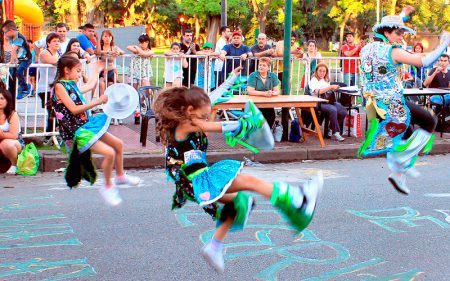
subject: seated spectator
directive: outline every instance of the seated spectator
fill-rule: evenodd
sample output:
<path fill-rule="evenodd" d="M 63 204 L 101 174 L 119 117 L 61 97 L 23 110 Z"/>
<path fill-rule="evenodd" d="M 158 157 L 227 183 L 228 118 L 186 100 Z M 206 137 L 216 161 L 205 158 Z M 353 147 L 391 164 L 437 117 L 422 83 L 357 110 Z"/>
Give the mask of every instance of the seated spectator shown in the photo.
<path fill-rule="evenodd" d="M 167 87 L 178 87 L 182 85 L 183 74 L 182 69 L 188 67 L 189 65 L 186 59 L 184 54 L 180 52 L 181 50 L 180 44 L 176 42 L 171 44 L 171 50 L 163 54 L 166 56 L 165 60 L 165 69 L 164 73 L 165 85 Z"/>
<path fill-rule="evenodd" d="M 448 70 L 449 62 L 449 55 L 443 54 L 439 59 L 438 66 L 430 70 L 430 72 L 428 76 L 423 83 L 424 87 L 437 88 L 450 88 L 450 71 Z M 431 102 L 438 105 L 442 105 L 442 100 L 440 96 L 432 96 L 430 99 Z M 450 94 L 444 95 L 445 101 L 445 106 L 450 106 Z"/>
<path fill-rule="evenodd" d="M 131 63 L 131 67 L 130 72 L 133 76 L 133 80 L 132 82 L 136 88 L 139 86 L 147 86 L 151 85 L 151 81 L 153 74 L 150 58 L 154 55 L 154 51 L 151 48 L 150 39 L 147 34 L 141 34 L 138 38 L 139 45 L 131 45 L 127 46 L 127 50 L 128 50 L 137 56 L 132 57 Z"/>
<path fill-rule="evenodd" d="M 98 34 L 95 30 L 93 25 L 88 23 L 84 25 L 82 30 L 82 34 L 78 35 L 77 38 L 79 40 L 81 48 L 85 51 L 90 55 L 94 55 L 97 47 Z"/>
<path fill-rule="evenodd" d="M 248 78 L 248 82 L 247 89 L 248 94 L 252 96 L 258 96 L 269 97 L 276 96 L 280 94 L 280 88 L 279 86 L 280 82 L 277 77 L 277 74 L 270 72 L 271 64 L 270 58 L 264 57 L 259 60 L 258 70 L 250 74 Z M 267 121 L 269 126 L 272 128 L 276 117 L 274 108 L 261 108 L 260 110 Z"/>
<path fill-rule="evenodd" d="M 19 154 L 24 147 L 24 143 L 20 135 L 20 121 L 17 112 L 15 112 L 12 106 L 12 95 L 6 90 L 0 87 L 0 155 L 4 156 L 11 162 L 11 166 L 6 173 L 11 174 L 16 174 L 16 170 L 17 160 Z"/>
<path fill-rule="evenodd" d="M 6 20 L 2 26 L 2 31 L 5 36 L 9 41 L 12 47 L 11 57 L 10 64 L 18 64 L 18 68 L 10 68 L 10 75 L 17 78 L 19 86 L 17 95 L 17 99 L 21 99 L 27 96 L 31 93 L 31 85 L 26 82 L 25 76 L 27 69 L 30 65 L 32 56 L 26 39 L 22 34 L 18 32 L 18 29 L 15 23 L 11 20 Z"/>
<path fill-rule="evenodd" d="M 346 140 L 340 135 L 341 130 L 340 125 L 343 124 L 344 119 L 347 114 L 347 109 L 337 102 L 322 103 L 318 106 L 321 113 L 326 115 L 330 121 L 331 137 L 340 142 Z M 329 70 L 327 65 L 323 63 L 319 63 L 316 67 L 315 71 L 312 78 L 308 85 L 310 90 L 310 94 L 316 96 L 324 98 L 324 94 L 332 94 L 332 92 L 338 89 L 340 85 L 330 85 L 329 78 Z"/>
<path fill-rule="evenodd" d="M 208 57 L 217 57 L 221 54 L 213 51 L 213 49 L 212 51 L 213 46 L 211 42 L 207 42 L 202 45 L 202 50 L 197 52 L 197 55 L 205 55 L 209 56 L 206 58 L 202 58 L 198 59 L 198 69 L 197 74 L 195 80 L 195 85 L 199 87 L 204 88 L 208 93 L 207 88 L 212 89 L 216 88 L 215 87 L 214 62 L 216 60 L 210 60 L 211 67 L 210 68 L 210 73 L 208 74 L 209 78 L 209 82 L 208 87 L 205 83 L 205 71 L 207 71 L 205 68 L 205 61 L 209 59 Z"/>

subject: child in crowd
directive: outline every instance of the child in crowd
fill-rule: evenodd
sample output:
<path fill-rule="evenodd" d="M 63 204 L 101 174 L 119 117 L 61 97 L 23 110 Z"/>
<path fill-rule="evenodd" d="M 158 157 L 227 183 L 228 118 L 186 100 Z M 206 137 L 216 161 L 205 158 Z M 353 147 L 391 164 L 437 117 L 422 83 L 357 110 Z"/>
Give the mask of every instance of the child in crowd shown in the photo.
<path fill-rule="evenodd" d="M 53 105 L 59 126 L 60 134 L 66 144 L 71 150 L 69 158 L 69 164 L 66 170 L 66 181 L 70 187 L 77 186 L 82 177 L 88 179 L 93 184 L 95 180 L 95 167 L 93 167 L 90 151 L 100 154 L 104 157 L 102 164 L 105 184 L 99 190 L 106 203 L 114 206 L 120 204 L 122 200 L 117 189 L 115 185 L 125 184 L 137 186 L 141 179 L 125 174 L 123 167 L 123 142 L 118 138 L 107 132 L 109 125 L 110 118 L 103 114 L 92 116 L 90 110 L 95 106 L 106 103 L 107 99 L 106 94 L 86 104 L 83 94 L 93 90 L 98 80 L 98 75 L 104 68 L 104 62 L 97 62 L 95 66 L 95 75 L 84 85 L 79 88 L 76 84 L 80 77 L 82 66 L 79 60 L 71 56 L 62 56 L 57 63 L 57 76 L 52 85 L 54 89 L 54 94 L 52 98 Z M 116 171 L 115 184 L 111 181 L 112 171 L 114 167 Z"/>
<path fill-rule="evenodd" d="M 10 68 L 10 75 L 17 78 L 19 85 L 17 93 L 17 99 L 21 99 L 27 96 L 31 93 L 31 85 L 27 83 L 25 77 L 27 69 L 30 66 L 32 57 L 26 38 L 22 34 L 18 32 L 18 29 L 15 23 L 11 20 L 6 20 L 2 26 L 2 30 L 5 36 L 9 41 L 12 46 L 11 58 L 10 63 L 13 64 L 18 64 L 18 68 Z"/>
<path fill-rule="evenodd" d="M 223 246 L 222 242 L 228 232 L 231 228 L 240 229 L 244 227 L 253 205 L 253 198 L 242 191 L 249 191 L 256 192 L 264 196 L 286 216 L 296 230 L 301 231 L 306 228 L 312 218 L 315 208 L 318 195 L 323 183 L 322 174 L 299 186 L 291 185 L 281 182 L 270 183 L 249 175 L 240 174 L 244 162 L 232 160 L 222 160 L 210 166 L 206 160 L 206 154 L 208 143 L 206 132 L 221 132 L 228 138 L 242 139 L 247 137 L 263 126 L 266 121 L 253 103 L 249 104 L 249 114 L 237 121 L 217 122 L 212 122 L 208 120 L 211 114 L 211 100 L 202 88 L 194 87 L 190 89 L 183 87 L 175 87 L 162 91 L 158 96 L 155 102 L 154 107 L 158 122 L 157 127 L 162 142 L 166 147 L 166 172 L 169 178 L 175 182 L 176 191 L 173 197 L 172 208 L 180 208 L 189 200 L 196 202 L 209 214 L 218 220 L 218 226 L 211 241 L 204 246 L 201 253 L 214 269 L 220 273 L 224 271 Z M 224 204 L 223 208 L 219 208 L 219 203 Z"/>
<path fill-rule="evenodd" d="M 28 71 L 30 84 L 31 84 L 31 92 L 29 96 L 32 97 L 35 95 L 36 85 L 36 80 L 37 68 L 35 67 L 30 67 Z M 27 41 L 29 47 L 31 51 L 31 57 L 32 55 L 31 63 L 37 63 L 36 49 L 35 51 L 32 47 L 33 42 L 29 38 Z"/>
<path fill-rule="evenodd" d="M 175 42 L 171 44 L 171 50 L 164 53 L 166 57 L 164 77 L 166 84 L 165 82 L 166 87 L 177 87 L 181 86 L 183 74 L 182 67 L 186 69 L 189 65 L 186 59 L 184 54 L 180 52 L 181 48 L 179 43 Z"/>
<path fill-rule="evenodd" d="M 117 57 L 124 54 L 124 51 L 115 45 L 114 37 L 113 33 L 109 30 L 104 30 L 101 35 L 100 43 L 100 47 L 96 49 L 96 54 L 100 60 L 106 62 L 106 66 L 105 70 L 100 73 L 99 88 L 99 96 L 103 95 L 106 87 L 116 83 L 117 79 L 117 69 L 115 65 L 115 61 Z M 113 125 L 122 124 L 122 120 L 114 120 Z"/>
<path fill-rule="evenodd" d="M 150 39 L 147 34 L 141 34 L 138 39 L 139 45 L 131 45 L 127 46 L 127 50 L 138 56 L 133 56 L 131 63 L 131 67 L 130 72 L 133 77 L 133 84 L 136 88 L 139 86 L 147 86 L 151 85 L 151 79 L 153 75 L 153 72 L 150 59 L 154 55 L 154 51 L 151 50 Z"/>
<path fill-rule="evenodd" d="M 212 51 L 213 46 L 211 42 L 207 42 L 202 45 L 202 50 L 197 52 L 196 54 L 199 55 L 207 55 L 208 57 L 207 58 L 199 59 L 197 73 L 195 81 L 195 85 L 202 88 L 206 89 L 207 85 L 205 85 L 205 74 L 210 77 L 209 78 L 209 82 L 208 87 L 212 90 L 216 87 L 215 83 L 214 66 L 214 60 L 210 60 L 209 69 L 205 70 L 205 61 L 209 59 L 209 56 L 217 57 L 221 54 L 213 51 L 213 49 Z"/>

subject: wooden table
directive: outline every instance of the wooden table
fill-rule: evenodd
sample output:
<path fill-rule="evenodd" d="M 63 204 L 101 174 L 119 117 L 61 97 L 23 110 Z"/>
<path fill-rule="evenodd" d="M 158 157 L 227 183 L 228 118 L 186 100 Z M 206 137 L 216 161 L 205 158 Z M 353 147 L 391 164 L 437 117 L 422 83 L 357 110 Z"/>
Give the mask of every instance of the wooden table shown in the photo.
<path fill-rule="evenodd" d="M 241 109 L 245 108 L 245 105 L 248 100 L 252 100 L 258 108 L 287 108 L 294 107 L 302 130 L 303 131 L 305 140 L 306 140 L 308 134 L 318 137 L 321 147 L 325 147 L 324 139 L 323 138 L 320 125 L 318 122 L 315 111 L 315 107 L 321 102 L 328 102 L 326 100 L 307 95 L 282 95 L 271 97 L 265 97 L 242 95 L 237 95 L 226 102 L 216 104 L 212 109 L 211 114 L 211 120 L 214 120 L 218 110 L 221 109 L 225 110 L 234 109 Z M 310 110 L 315 127 L 315 130 L 305 128 L 300 112 L 300 109 Z"/>
<path fill-rule="evenodd" d="M 447 106 L 445 106 L 445 100 L 444 96 L 448 94 L 450 94 L 450 90 L 446 89 L 436 88 L 422 88 L 424 89 L 416 88 L 410 88 L 412 89 L 407 88 L 409 89 L 404 89 L 404 95 L 407 96 L 423 96 L 430 97 L 428 96 L 439 95 L 442 100 L 442 109 L 440 113 L 438 115 L 438 121 L 441 125 L 441 132 L 440 136 L 442 137 L 443 136 L 443 132 L 445 129 L 445 117 L 447 110 Z"/>

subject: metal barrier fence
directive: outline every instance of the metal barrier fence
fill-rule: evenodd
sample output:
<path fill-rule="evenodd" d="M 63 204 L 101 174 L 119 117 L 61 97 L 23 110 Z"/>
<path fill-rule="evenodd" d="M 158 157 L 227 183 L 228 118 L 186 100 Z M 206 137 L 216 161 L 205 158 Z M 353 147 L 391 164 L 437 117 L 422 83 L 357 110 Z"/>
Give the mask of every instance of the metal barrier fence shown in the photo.
<path fill-rule="evenodd" d="M 242 60 L 237 57 L 227 57 L 223 64 L 223 73 L 215 66 L 220 63 L 217 58 L 202 55 L 196 56 L 173 56 L 155 55 L 151 58 L 142 58 L 138 56 L 126 54 L 115 59 L 104 58 L 111 74 L 103 75 L 94 93 L 85 97 L 87 102 L 101 94 L 108 85 L 119 82 L 129 84 L 137 88 L 150 85 L 164 87 L 177 84 L 196 85 L 204 89 L 208 93 L 222 82 L 232 69 L 238 66 L 244 67 L 240 74 L 247 76 L 257 69 L 258 59 L 254 58 Z M 325 63 L 329 69 L 330 82 L 340 82 L 349 85 L 359 85 L 359 58 L 326 57 L 311 60 L 292 58 L 290 62 L 291 66 L 291 95 L 304 94 L 304 87 L 310 80 L 315 67 L 319 63 Z M 23 137 L 50 136 L 58 135 L 55 124 L 46 132 L 47 120 L 51 111 L 46 110 L 45 106 L 49 101 L 51 95 L 42 95 L 43 100 L 39 101 L 37 95 L 33 97 L 27 97 L 17 102 L 16 109 L 23 121 L 22 127 Z M 54 79 L 55 66 L 46 64 L 32 64 L 27 71 L 27 78 L 28 84 L 33 79 L 29 69 L 36 68 L 36 82 L 44 86 L 43 92 L 51 92 L 49 85 Z M 283 58 L 272 58 L 271 71 L 276 72 L 281 81 Z M 8 76 L 9 68 L 17 66 L 9 64 L 0 64 L 0 75 L 9 89 Z M 88 64 L 83 60 L 83 70 L 87 77 L 92 77 L 95 58 Z M 182 80 L 184 70 L 188 80 Z M 239 89 L 240 94 L 245 91 L 245 86 Z M 354 75 L 348 73 L 353 69 Z M 81 78 L 80 85 L 84 83 Z"/>

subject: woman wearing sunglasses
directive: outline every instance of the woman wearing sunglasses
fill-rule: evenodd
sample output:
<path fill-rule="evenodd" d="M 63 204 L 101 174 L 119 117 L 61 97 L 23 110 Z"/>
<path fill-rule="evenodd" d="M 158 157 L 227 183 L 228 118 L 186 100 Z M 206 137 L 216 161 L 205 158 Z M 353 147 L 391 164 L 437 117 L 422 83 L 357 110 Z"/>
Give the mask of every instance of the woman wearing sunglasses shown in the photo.
<path fill-rule="evenodd" d="M 366 100 L 366 106 L 369 128 L 365 139 L 358 152 L 359 156 L 375 155 L 387 153 L 388 165 L 392 172 L 389 176 L 389 180 L 396 190 L 404 194 L 409 194 L 409 190 L 406 184 L 406 175 L 418 176 L 418 172 L 412 169 L 420 151 L 426 153 L 431 150 L 434 137 L 433 133 L 436 125 L 436 119 L 429 113 L 418 105 L 405 100 L 401 81 L 398 77 L 398 69 L 403 64 L 413 65 L 417 67 L 426 67 L 433 64 L 445 50 L 450 41 L 449 33 L 444 33 L 442 37 L 442 44 L 426 56 L 410 53 L 402 48 L 403 37 L 404 33 L 414 34 L 415 32 L 404 24 L 401 16 L 392 15 L 383 17 L 381 22 L 373 27 L 375 34 L 373 42 L 365 46 L 361 52 L 361 65 L 363 84 L 362 92 Z M 409 126 L 414 123 L 420 127 L 413 132 Z"/>

